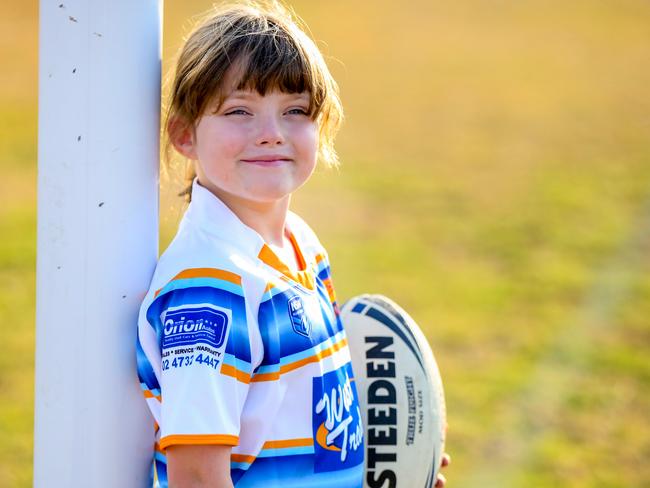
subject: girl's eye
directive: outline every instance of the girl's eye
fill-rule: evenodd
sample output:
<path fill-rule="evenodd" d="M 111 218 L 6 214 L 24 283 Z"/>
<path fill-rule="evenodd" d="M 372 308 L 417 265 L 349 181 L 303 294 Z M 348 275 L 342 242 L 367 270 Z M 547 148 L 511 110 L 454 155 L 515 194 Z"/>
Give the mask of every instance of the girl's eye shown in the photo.
<path fill-rule="evenodd" d="M 229 112 L 225 113 L 226 116 L 231 115 L 246 115 L 249 113 L 242 109 L 236 109 Z"/>
<path fill-rule="evenodd" d="M 305 109 L 299 108 L 293 108 L 295 109 L 291 109 L 287 112 L 290 114 L 307 115 L 308 115 L 308 113 Z"/>

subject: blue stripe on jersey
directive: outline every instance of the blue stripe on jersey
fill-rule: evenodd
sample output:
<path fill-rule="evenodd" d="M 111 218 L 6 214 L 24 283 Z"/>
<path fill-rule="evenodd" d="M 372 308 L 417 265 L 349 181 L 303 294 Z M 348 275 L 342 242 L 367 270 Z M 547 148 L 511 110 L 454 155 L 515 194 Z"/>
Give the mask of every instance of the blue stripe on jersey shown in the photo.
<path fill-rule="evenodd" d="M 242 462 L 231 462 L 230 464 L 231 470 L 231 474 L 233 470 L 247 471 L 249 467 L 250 467 L 252 463 Z"/>
<path fill-rule="evenodd" d="M 336 328 L 333 327 L 333 329 L 342 329 L 342 325 L 338 321 L 338 316 L 334 312 L 333 308 L 334 304 L 330 300 L 329 294 L 328 294 L 326 289 L 320 280 L 318 280 L 319 286 L 317 286 L 317 291 L 319 295 L 320 299 L 321 313 L 323 316 L 323 320 L 327 321 L 331 321 L 333 318 L 336 323 Z"/>
<path fill-rule="evenodd" d="M 322 279 L 324 279 L 330 276 L 330 267 L 328 262 L 326 259 L 322 259 L 317 265 L 317 272 L 318 276 Z"/>
<path fill-rule="evenodd" d="M 313 455 L 315 451 L 313 444 L 312 446 L 305 446 L 281 448 L 262 449 L 257 456 L 256 460 L 260 458 L 267 458 L 274 457 L 279 458 L 285 456 Z M 240 470 L 247 471 L 253 463 L 251 462 L 237 462 L 231 461 L 231 470 Z"/>
<path fill-rule="evenodd" d="M 287 456 L 291 456 L 309 454 L 314 454 L 314 445 L 310 446 L 303 446 L 287 448 L 280 448 L 264 449 L 258 454 L 258 458 L 269 457 Z"/>
<path fill-rule="evenodd" d="M 157 396 L 160 395 L 160 390 L 157 388 L 150 388 L 147 384 L 143 383 L 140 383 L 142 391 L 150 391 L 153 395 Z"/>
<path fill-rule="evenodd" d="M 332 346 L 347 336 L 343 330 L 332 337 L 313 347 L 291 355 L 280 358 L 279 362 L 274 364 L 264 365 L 259 366 L 255 372 L 258 374 L 271 373 L 279 372 L 281 367 L 281 366 L 295 362 L 312 356 Z"/>
<path fill-rule="evenodd" d="M 253 488 L 257 487 L 272 488 L 361 488 L 363 484 L 364 467 L 363 463 L 351 468 L 343 470 L 314 473 L 314 456 L 309 454 L 303 455 L 274 457 L 270 458 L 258 458 L 248 470 L 236 469 L 231 469 L 231 475 L 234 485 L 238 488 Z"/>
<path fill-rule="evenodd" d="M 345 331 L 340 331 L 332 337 L 326 340 L 312 348 L 287 356 L 280 358 L 280 365 L 288 364 L 311 356 L 321 351 L 330 347 L 345 337 Z"/>
<path fill-rule="evenodd" d="M 251 354 L 244 297 L 227 289 L 222 289 L 211 286 L 201 286 L 188 288 L 176 288 L 158 296 L 149 307 L 146 313 L 147 320 L 153 326 L 156 331 L 159 347 L 162 343 L 162 331 L 161 314 L 170 307 L 181 308 L 185 305 L 210 304 L 229 310 L 231 314 L 231 324 L 227 327 L 229 329 L 225 352 L 247 363 L 251 363 Z M 208 279 L 212 285 L 219 283 L 231 283 L 216 279 Z M 188 280 L 175 280 L 179 281 L 190 281 Z"/>
<path fill-rule="evenodd" d="M 157 484 L 153 484 L 153 488 L 168 488 L 167 467 L 166 463 L 166 459 L 161 460 L 155 455 L 153 463 L 153 470 L 155 471 L 156 475 L 154 479 L 155 481 L 157 478 Z"/>
<path fill-rule="evenodd" d="M 290 287 L 284 287 L 280 285 L 281 286 L 274 286 L 270 289 L 265 292 L 262 297 L 260 303 L 266 302 L 267 301 L 271 299 L 278 294 L 282 293 L 287 289 Z"/>
<path fill-rule="evenodd" d="M 241 286 L 226 280 L 216 278 L 204 277 L 198 278 L 184 278 L 171 281 L 160 290 L 158 297 L 174 290 L 190 288 L 210 287 L 225 290 L 238 295 L 243 296 L 243 290 Z"/>
<path fill-rule="evenodd" d="M 149 360 L 146 356 L 142 347 L 139 337 L 136 338 L 136 353 L 137 371 L 140 382 L 143 386 L 143 390 L 159 391 L 160 386 L 154 372 L 151 364 Z"/>
<path fill-rule="evenodd" d="M 331 279 L 331 270 L 329 264 L 323 259 L 319 264 L 318 271 L 318 277 L 320 283 L 326 280 Z M 335 310 L 337 316 L 339 312 L 338 307 L 336 300 L 332 300 L 332 304 Z M 329 294 L 327 293 L 327 289 L 324 290 L 329 301 Z"/>
<path fill-rule="evenodd" d="M 274 364 L 260 365 L 255 371 L 256 374 L 276 373 L 280 371 L 280 366 L 279 362 Z"/>
<path fill-rule="evenodd" d="M 343 330 L 342 325 L 335 314 L 324 284 L 316 278 L 317 292 L 304 292 L 296 287 L 290 287 L 275 295 L 269 300 L 260 304 L 258 318 L 261 335 L 265 353 L 263 360 L 256 372 L 261 373 L 277 372 L 280 364 L 288 362 L 287 358 L 302 354 L 306 357 L 312 355 L 315 347 L 323 343 Z M 317 310 L 307 316 L 312 326 L 308 338 L 296 332 L 292 324 L 289 309 L 289 300 L 296 296 L 300 296 L 304 303 L 312 305 L 317 301 Z"/>
<path fill-rule="evenodd" d="M 223 363 L 234 367 L 239 370 L 250 374 L 252 370 L 252 366 L 250 362 L 242 360 L 231 354 L 225 353 L 223 359 Z"/>

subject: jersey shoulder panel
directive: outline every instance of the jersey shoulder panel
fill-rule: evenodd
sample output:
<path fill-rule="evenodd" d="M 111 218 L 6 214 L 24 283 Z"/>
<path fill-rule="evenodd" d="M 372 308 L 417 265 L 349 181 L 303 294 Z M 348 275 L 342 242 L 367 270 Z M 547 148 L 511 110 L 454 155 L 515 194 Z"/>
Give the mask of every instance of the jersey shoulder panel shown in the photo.
<path fill-rule="evenodd" d="M 196 386 L 198 392 L 210 385 L 210 391 L 217 395 L 233 390 L 223 378 L 229 377 L 232 381 L 247 386 L 255 366 L 261 361 L 263 352 L 257 322 L 259 302 L 266 284 L 256 269 L 258 264 L 229 245 L 198 232 L 187 232 L 185 236 L 182 229 L 159 260 L 150 288 L 141 306 L 138 324 L 138 371 L 143 390 L 156 420 L 160 423 L 164 434 L 176 435 L 186 430 L 187 424 L 179 421 L 160 422 L 161 408 L 167 406 L 167 411 L 176 411 L 176 402 L 189 395 L 185 390 L 190 385 Z M 230 416 L 232 422 L 226 432 L 233 435 L 235 416 Z"/>
<path fill-rule="evenodd" d="M 247 301 L 254 302 L 259 300 L 257 288 L 265 286 L 264 278 L 259 271 L 259 264 L 255 256 L 247 255 L 232 243 L 225 240 L 221 240 L 184 221 L 176 236 L 159 258 L 144 305 L 152 302 L 160 295 L 176 289 L 204 287 L 220 288 L 244 297 Z"/>

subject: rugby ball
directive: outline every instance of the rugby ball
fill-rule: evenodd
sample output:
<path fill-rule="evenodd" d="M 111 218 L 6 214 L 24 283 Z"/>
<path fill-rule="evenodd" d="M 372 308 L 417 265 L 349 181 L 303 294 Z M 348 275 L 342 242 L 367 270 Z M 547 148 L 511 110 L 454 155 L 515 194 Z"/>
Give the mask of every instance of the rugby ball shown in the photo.
<path fill-rule="evenodd" d="M 383 295 L 365 295 L 355 297 L 345 303 L 341 310 L 341 318 L 347 335 L 365 432 L 365 488 L 428 488 L 433 487 L 439 470 L 444 447 L 446 428 L 446 413 L 442 380 L 432 351 L 424 334 L 412 318 L 399 306 Z"/>

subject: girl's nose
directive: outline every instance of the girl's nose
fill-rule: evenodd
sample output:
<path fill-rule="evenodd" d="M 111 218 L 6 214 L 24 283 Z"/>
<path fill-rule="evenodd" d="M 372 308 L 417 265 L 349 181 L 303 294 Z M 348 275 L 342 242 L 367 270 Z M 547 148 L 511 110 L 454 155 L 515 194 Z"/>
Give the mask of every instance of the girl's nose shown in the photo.
<path fill-rule="evenodd" d="M 283 144 L 285 140 L 280 122 L 275 116 L 268 116 L 260 119 L 256 141 L 257 145 L 273 146 Z"/>

